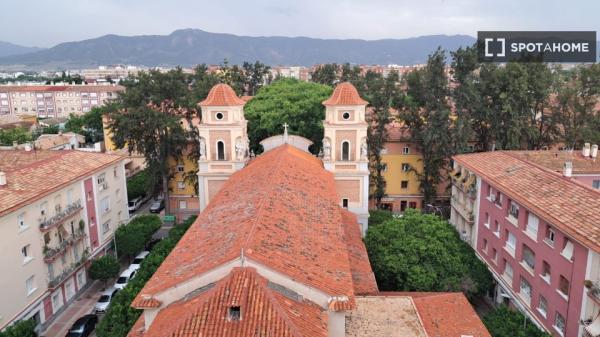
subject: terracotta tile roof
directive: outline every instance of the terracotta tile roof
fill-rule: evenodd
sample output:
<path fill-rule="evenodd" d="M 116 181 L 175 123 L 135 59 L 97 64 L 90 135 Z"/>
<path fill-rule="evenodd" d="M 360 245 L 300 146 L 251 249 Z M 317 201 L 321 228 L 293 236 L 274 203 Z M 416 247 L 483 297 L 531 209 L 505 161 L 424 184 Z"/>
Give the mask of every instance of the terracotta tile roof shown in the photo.
<path fill-rule="evenodd" d="M 404 123 L 400 122 L 394 120 L 394 121 L 390 122 L 386 127 L 388 134 L 386 141 L 391 142 L 403 142 L 401 141 L 407 142 L 411 141 L 411 134 L 409 129 Z"/>
<path fill-rule="evenodd" d="M 162 304 L 162 302 L 154 298 L 150 297 L 143 297 L 139 298 L 134 299 L 136 300 L 135 307 L 139 309 L 154 308 L 159 308 Z"/>
<path fill-rule="evenodd" d="M 227 262 L 240 258 L 241 254 L 248 259 L 284 274 L 300 283 L 316 288 L 331 296 L 354 296 L 354 288 L 344 229 L 332 174 L 324 169 L 321 160 L 289 145 L 282 145 L 259 156 L 243 169 L 231 176 L 145 286 L 137 297 L 157 294 L 193 277 L 207 272 Z"/>
<path fill-rule="evenodd" d="M 45 150 L 31 151 L 9 150 L 0 152 L 0 171 L 5 171 L 7 178 L 7 186 L 0 186 L 0 216 L 13 211 L 24 205 L 40 198 L 77 180 L 86 177 L 99 170 L 124 159 L 123 157 L 115 155 L 70 150 L 66 151 L 57 151 Z"/>
<path fill-rule="evenodd" d="M 593 161 L 590 157 L 585 158 L 579 149 L 572 152 L 566 151 L 548 150 L 546 151 L 508 151 L 506 152 L 523 160 L 537 164 L 553 171 L 562 173 L 564 163 L 570 160 L 573 164 L 573 174 L 600 174 L 600 157 Z"/>
<path fill-rule="evenodd" d="M 76 133 L 70 132 L 59 134 L 44 134 L 40 135 L 38 139 L 34 142 L 36 149 L 40 149 L 42 150 L 55 148 L 56 147 L 65 145 L 70 143 L 72 137 L 76 137 L 78 143 L 85 143 L 85 137 Z"/>
<path fill-rule="evenodd" d="M 459 164 L 472 171 L 513 200 L 531 211 L 575 240 L 595 251 L 600 252 L 600 196 L 599 192 L 576 182 L 557 173 L 527 161 L 522 160 L 509 152 L 496 151 L 490 152 L 459 155 L 453 157 Z"/>
<path fill-rule="evenodd" d="M 344 82 L 337 85 L 332 94 L 328 99 L 322 102 L 323 105 L 366 105 L 369 103 L 362 99 L 359 95 L 355 87 L 349 82 Z"/>
<path fill-rule="evenodd" d="M 229 275 L 218 281 L 211 287 L 200 292 L 188 294 L 183 300 L 176 302 L 161 310 L 148 330 L 141 335 L 145 337 L 218 337 L 253 336 L 288 337 L 327 337 L 327 315 L 322 308 L 302 298 L 293 299 L 269 286 L 267 280 L 259 275 L 253 268 L 233 268 Z M 235 306 L 240 308 L 240 320 L 232 320 L 229 315 L 230 308 Z M 129 335 L 135 336 L 141 325 L 136 324 Z"/>
<path fill-rule="evenodd" d="M 377 293 L 378 289 L 375 277 L 371 267 L 365 245 L 361 237 L 359 226 L 355 215 L 342 208 L 341 212 L 345 233 L 345 241 L 347 245 L 353 284 L 354 284 L 354 291 L 356 295 L 369 295 Z"/>
<path fill-rule="evenodd" d="M 221 83 L 216 85 L 212 87 L 206 99 L 199 103 L 200 106 L 236 106 L 245 105 L 246 101 L 238 97 L 233 89 L 229 85 Z"/>

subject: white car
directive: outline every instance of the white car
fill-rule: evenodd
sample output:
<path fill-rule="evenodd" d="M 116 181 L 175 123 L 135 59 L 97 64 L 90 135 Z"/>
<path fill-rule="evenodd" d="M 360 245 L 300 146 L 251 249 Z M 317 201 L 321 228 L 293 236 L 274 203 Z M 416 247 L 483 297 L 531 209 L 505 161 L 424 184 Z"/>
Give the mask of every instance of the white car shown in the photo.
<path fill-rule="evenodd" d="M 147 256 L 149 253 L 149 251 L 143 251 L 136 256 L 131 264 L 128 269 L 132 269 L 135 270 L 139 269 L 142 262 Z"/>
<path fill-rule="evenodd" d="M 121 274 L 117 280 L 114 286 L 115 288 L 119 289 L 123 289 L 131 279 L 135 276 L 136 270 L 137 269 L 131 269 L 129 268 L 124 271 Z"/>
<path fill-rule="evenodd" d="M 112 288 L 105 290 L 101 295 L 99 299 L 95 305 L 95 312 L 98 313 L 105 313 L 108 308 L 112 300 L 116 294 L 116 293 L 120 290 L 112 286 Z"/>
<path fill-rule="evenodd" d="M 132 213 L 139 209 L 144 200 L 143 197 L 140 196 L 129 201 L 128 203 L 128 207 L 129 213 Z"/>

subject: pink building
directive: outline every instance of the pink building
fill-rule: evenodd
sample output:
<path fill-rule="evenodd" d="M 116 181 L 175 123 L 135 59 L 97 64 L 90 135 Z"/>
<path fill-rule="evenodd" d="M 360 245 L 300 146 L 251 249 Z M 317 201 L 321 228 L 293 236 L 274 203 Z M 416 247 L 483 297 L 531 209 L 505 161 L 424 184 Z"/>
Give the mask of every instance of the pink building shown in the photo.
<path fill-rule="evenodd" d="M 587 156 L 570 154 L 563 173 L 555 172 L 556 163 L 562 156 L 537 151 L 521 152 L 497 151 L 454 156 L 452 211 L 451 221 L 474 248 L 478 256 L 487 264 L 497 283 L 492 299 L 499 304 L 504 303 L 525 313 L 539 326 L 556 337 L 600 336 L 600 191 L 592 187 L 593 181 L 600 178 L 600 172 L 595 158 L 590 158 L 591 152 L 586 152 Z M 594 169 L 576 178 L 573 172 L 585 165 Z"/>

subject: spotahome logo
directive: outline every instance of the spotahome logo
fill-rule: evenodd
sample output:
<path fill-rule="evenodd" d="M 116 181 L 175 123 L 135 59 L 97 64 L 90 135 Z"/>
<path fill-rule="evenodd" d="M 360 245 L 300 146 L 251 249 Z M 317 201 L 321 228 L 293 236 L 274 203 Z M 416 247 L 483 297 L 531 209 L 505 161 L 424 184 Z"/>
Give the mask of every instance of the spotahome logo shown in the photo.
<path fill-rule="evenodd" d="M 562 32 L 552 31 L 548 32 L 504 31 L 478 31 L 478 45 L 479 61 L 484 62 L 503 62 L 514 61 L 529 62 L 533 61 L 552 62 L 597 62 L 596 31 Z"/>

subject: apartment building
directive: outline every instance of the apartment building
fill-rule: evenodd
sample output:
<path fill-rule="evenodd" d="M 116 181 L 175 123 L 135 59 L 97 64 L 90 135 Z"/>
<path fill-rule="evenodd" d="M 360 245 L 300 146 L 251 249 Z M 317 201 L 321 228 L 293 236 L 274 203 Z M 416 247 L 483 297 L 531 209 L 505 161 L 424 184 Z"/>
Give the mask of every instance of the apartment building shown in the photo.
<path fill-rule="evenodd" d="M 116 98 L 119 92 L 124 90 L 124 87 L 116 85 L 88 85 L 84 84 L 78 85 L 0 85 L 0 115 L 35 115 L 41 118 L 52 117 L 67 117 L 71 114 L 81 114 L 90 111 L 93 107 L 100 106 L 111 100 Z"/>
<path fill-rule="evenodd" d="M 418 148 L 411 139 L 409 129 L 402 122 L 394 121 L 387 126 L 388 136 L 382 152 L 382 162 L 385 166 L 383 175 L 386 182 L 386 195 L 382 200 L 383 207 L 397 213 L 402 213 L 408 208 L 420 209 L 426 207 L 423 202 L 423 198 L 417 173 L 423 171 L 423 165 L 422 156 Z M 447 183 L 443 183 L 438 186 L 437 194 L 438 198 L 437 204 L 446 204 L 450 196 L 447 189 Z"/>
<path fill-rule="evenodd" d="M 106 82 L 108 78 L 114 81 L 137 75 L 141 69 L 135 66 L 116 66 L 114 67 L 100 66 L 93 69 L 85 69 L 81 71 L 83 78 L 88 82 Z"/>
<path fill-rule="evenodd" d="M 33 318 L 41 329 L 75 299 L 88 283 L 86 271 L 92 257 L 104 254 L 111 248 L 116 227 L 128 219 L 124 161 L 121 156 L 70 150 L 58 151 L 34 151 L 29 147 L 25 150 L 6 150 L 0 152 L 0 236 L 2 240 L 0 247 L 0 274 L 7 276 L 0 279 L 0 330 L 16 321 Z"/>
<path fill-rule="evenodd" d="M 600 336 L 600 213 L 600 191 L 593 188 L 593 182 L 600 179 L 596 158 L 590 148 L 580 153 L 567 153 L 531 151 L 501 151 L 460 155 L 454 157 L 454 170 L 452 174 L 452 210 L 451 221 L 472 246 L 481 260 L 487 264 L 495 279 L 497 285 L 492 298 L 497 303 L 504 303 L 525 313 L 537 325 L 557 337 Z M 557 163 L 565 158 L 570 160 L 562 163 L 564 170 L 556 173 Z"/>

